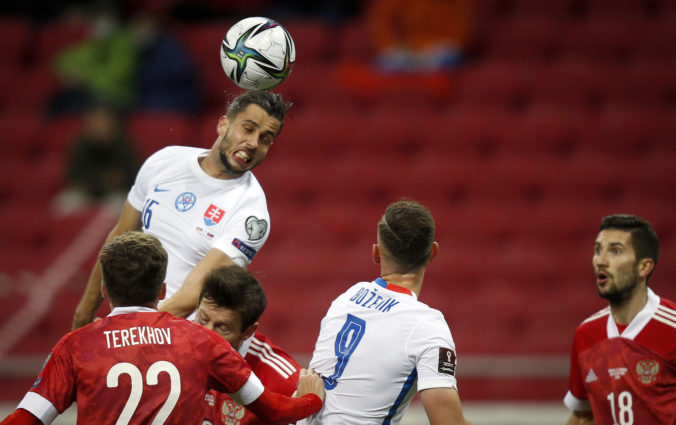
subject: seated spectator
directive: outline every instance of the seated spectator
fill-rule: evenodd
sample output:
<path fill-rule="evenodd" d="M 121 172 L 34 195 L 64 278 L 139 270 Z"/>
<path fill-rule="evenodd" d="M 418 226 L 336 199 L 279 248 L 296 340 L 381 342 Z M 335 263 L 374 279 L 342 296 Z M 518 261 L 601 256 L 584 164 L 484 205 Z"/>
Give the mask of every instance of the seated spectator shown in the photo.
<path fill-rule="evenodd" d="M 461 63 L 463 50 L 469 40 L 472 24 L 474 0 L 420 0 L 413 2 L 405 0 L 373 0 L 367 12 L 367 18 L 373 33 L 375 47 L 378 53 L 376 63 L 381 69 L 391 71 L 430 71 L 455 68 Z"/>
<path fill-rule="evenodd" d="M 85 41 L 66 48 L 56 56 L 56 72 L 60 87 L 50 101 L 46 111 L 52 116 L 67 113 L 76 113 L 84 111 L 96 101 L 102 100 L 119 108 L 128 108 L 134 103 L 135 97 L 138 56 L 135 42 L 132 32 L 118 22 L 115 12 L 109 9 L 100 9 L 92 16 L 91 35 Z"/>
<path fill-rule="evenodd" d="M 159 110 L 194 113 L 200 109 L 200 97 L 199 78 L 192 60 L 179 42 L 164 31 L 156 18 L 149 14 L 139 14 L 131 21 L 131 29 L 135 39 L 139 57 L 138 70 L 136 78 L 136 109 L 145 110 Z M 214 61 L 219 60 L 215 51 Z"/>
<path fill-rule="evenodd" d="M 68 186 L 55 198 L 54 207 L 57 213 L 65 215 L 83 209 L 94 203 L 104 202 L 115 208 L 120 208 L 125 200 L 127 192 L 133 183 L 138 166 L 132 143 L 127 136 L 121 115 L 113 108 L 105 104 L 99 104 L 91 109 L 86 115 L 83 130 L 73 144 L 69 153 L 66 173 Z"/>

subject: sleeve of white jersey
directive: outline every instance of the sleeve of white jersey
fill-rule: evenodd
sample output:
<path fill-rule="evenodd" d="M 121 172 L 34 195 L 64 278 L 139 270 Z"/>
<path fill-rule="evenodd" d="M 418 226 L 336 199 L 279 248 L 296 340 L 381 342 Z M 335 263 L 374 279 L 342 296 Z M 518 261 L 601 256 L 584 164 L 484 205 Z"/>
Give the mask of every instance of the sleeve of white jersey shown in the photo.
<path fill-rule="evenodd" d="M 139 211 L 143 209 L 146 197 L 152 178 L 156 171 L 158 159 L 164 151 L 162 150 L 155 153 L 148 158 L 145 161 L 137 173 L 134 184 L 131 188 L 128 194 L 127 199 L 132 206 Z"/>
<path fill-rule="evenodd" d="M 425 317 L 414 329 L 408 344 L 408 350 L 416 359 L 417 377 L 417 387 L 418 391 L 431 388 L 452 388 L 457 389 L 457 381 L 455 375 L 455 371 L 457 364 L 457 356 L 455 350 L 455 345 L 449 328 L 440 312 L 434 311 L 430 315 Z"/>
<path fill-rule="evenodd" d="M 270 232 L 270 218 L 267 209 L 264 196 L 235 212 L 237 213 L 229 220 L 227 227 L 219 238 L 215 240 L 212 246 L 228 255 L 235 263 L 243 267 L 249 264 L 267 240 Z"/>

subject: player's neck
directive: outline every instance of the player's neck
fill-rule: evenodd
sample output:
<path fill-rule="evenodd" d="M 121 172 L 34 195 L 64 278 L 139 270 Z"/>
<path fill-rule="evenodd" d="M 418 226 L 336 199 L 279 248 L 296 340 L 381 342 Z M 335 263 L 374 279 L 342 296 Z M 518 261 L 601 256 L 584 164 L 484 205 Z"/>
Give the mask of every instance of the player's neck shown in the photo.
<path fill-rule="evenodd" d="M 217 156 L 218 155 L 216 150 L 212 149 L 207 156 L 198 158 L 199 165 L 205 173 L 211 177 L 218 179 L 225 180 L 235 179 L 241 177 L 241 174 L 235 174 L 231 173 L 226 170 L 222 170 L 219 166 L 220 160 Z"/>
<path fill-rule="evenodd" d="M 645 306 L 648 300 L 648 295 L 646 285 L 638 285 L 637 289 L 632 296 L 625 300 L 624 302 L 615 304 L 610 304 L 611 313 L 616 323 L 625 325 L 630 323 L 634 318 Z"/>
<path fill-rule="evenodd" d="M 420 272 L 408 273 L 382 273 L 380 277 L 389 284 L 400 286 L 410 290 L 419 296 L 422 287 L 424 271 L 418 271 Z"/>

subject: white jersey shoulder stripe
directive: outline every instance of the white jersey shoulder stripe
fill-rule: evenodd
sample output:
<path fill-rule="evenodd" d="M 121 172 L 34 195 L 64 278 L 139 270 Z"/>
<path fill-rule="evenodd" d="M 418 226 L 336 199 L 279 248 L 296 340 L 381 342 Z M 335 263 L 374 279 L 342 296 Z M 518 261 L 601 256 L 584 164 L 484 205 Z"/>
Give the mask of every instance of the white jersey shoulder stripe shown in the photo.
<path fill-rule="evenodd" d="M 665 324 L 676 329 L 676 322 L 666 319 L 657 314 L 653 316 L 653 319 Z"/>
<path fill-rule="evenodd" d="M 667 307 L 666 307 L 662 305 L 658 306 L 657 311 L 663 316 L 672 320 L 676 321 L 676 311 Z"/>
<path fill-rule="evenodd" d="M 266 343 L 262 342 L 254 337 L 251 342 L 248 352 L 259 357 L 263 361 L 279 370 L 282 375 L 286 378 L 296 372 L 296 368 L 284 358 L 280 356 L 272 350 L 272 347 Z"/>
<path fill-rule="evenodd" d="M 610 313 L 610 311 L 609 307 L 605 307 L 605 308 L 595 313 L 583 321 L 582 323 L 586 323 L 597 319 L 606 316 Z"/>
<path fill-rule="evenodd" d="M 257 339 L 254 337 L 250 348 L 253 347 L 270 358 L 271 361 L 275 361 L 279 363 L 280 367 L 287 369 L 290 374 L 294 373 L 296 370 L 295 366 L 290 363 L 286 359 L 275 352 L 270 345 Z"/>
<path fill-rule="evenodd" d="M 662 311 L 658 309 L 653 316 L 653 320 L 654 319 L 674 328 L 676 328 L 676 317 L 672 316 L 673 315 L 666 314 Z"/>

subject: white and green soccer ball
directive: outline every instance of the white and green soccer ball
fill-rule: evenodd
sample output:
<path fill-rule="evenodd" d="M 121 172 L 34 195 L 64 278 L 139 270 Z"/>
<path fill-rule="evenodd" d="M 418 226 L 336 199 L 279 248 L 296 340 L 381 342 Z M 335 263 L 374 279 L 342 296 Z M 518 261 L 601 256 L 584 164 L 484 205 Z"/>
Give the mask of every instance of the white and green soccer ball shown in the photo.
<path fill-rule="evenodd" d="M 296 55 L 294 42 L 288 31 L 275 21 L 264 17 L 250 17 L 242 20 L 233 25 L 227 32 L 222 43 L 220 54 L 222 66 L 227 76 L 237 85 L 248 90 L 266 90 L 276 87 L 286 79 L 292 70 Z"/>

